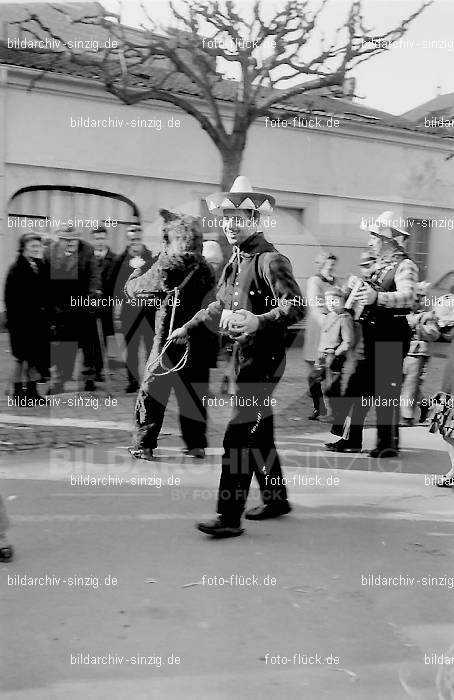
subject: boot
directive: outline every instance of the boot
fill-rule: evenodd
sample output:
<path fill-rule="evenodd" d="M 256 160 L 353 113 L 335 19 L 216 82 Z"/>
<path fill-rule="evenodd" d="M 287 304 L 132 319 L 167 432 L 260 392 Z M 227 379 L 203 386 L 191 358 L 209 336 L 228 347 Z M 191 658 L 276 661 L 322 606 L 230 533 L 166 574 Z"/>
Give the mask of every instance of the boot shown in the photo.
<path fill-rule="evenodd" d="M 25 392 L 27 398 L 35 400 L 39 400 L 43 398 L 39 393 L 37 389 L 37 382 L 33 381 L 27 381 L 26 386 Z"/>
<path fill-rule="evenodd" d="M 21 382 L 18 382 L 14 383 L 14 390 L 13 399 L 21 399 L 26 397 L 26 394 L 24 390 L 23 384 Z"/>
<path fill-rule="evenodd" d="M 139 383 L 134 379 L 130 379 L 125 391 L 126 394 L 137 393 L 139 389 Z"/>

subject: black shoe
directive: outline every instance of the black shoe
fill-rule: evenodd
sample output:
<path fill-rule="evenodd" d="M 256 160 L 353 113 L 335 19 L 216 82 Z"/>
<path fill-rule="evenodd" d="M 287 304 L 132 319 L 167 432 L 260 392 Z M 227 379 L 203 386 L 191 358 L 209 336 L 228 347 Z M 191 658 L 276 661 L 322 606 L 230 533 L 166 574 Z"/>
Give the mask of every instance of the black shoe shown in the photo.
<path fill-rule="evenodd" d="M 245 518 L 249 520 L 263 520 L 275 518 L 285 515 L 291 512 L 292 509 L 288 501 L 279 505 L 273 504 L 258 506 L 246 512 Z"/>
<path fill-rule="evenodd" d="M 205 448 L 195 448 L 189 449 L 187 448 L 183 450 L 183 451 L 185 455 L 198 459 L 203 459 L 206 457 Z"/>
<path fill-rule="evenodd" d="M 139 389 L 139 385 L 137 381 L 130 381 L 127 386 L 125 392 L 125 393 L 129 394 L 133 393 L 137 393 Z"/>
<path fill-rule="evenodd" d="M 43 398 L 39 393 L 37 390 L 37 383 L 35 382 L 27 382 L 25 392 L 26 398 L 34 400 L 40 400 Z"/>
<path fill-rule="evenodd" d="M 308 418 L 308 420 L 318 420 L 319 416 L 323 417 L 328 415 L 328 411 L 326 405 L 322 403 L 317 410 L 315 407 L 312 413 Z"/>
<path fill-rule="evenodd" d="M 428 415 L 430 408 L 428 403 L 424 402 L 419 405 L 420 411 L 420 416 L 418 422 L 421 424 L 425 422 L 428 416 Z"/>
<path fill-rule="evenodd" d="M 222 538 L 233 537 L 241 535 L 244 531 L 239 522 L 231 523 L 224 520 L 221 516 L 211 521 L 198 523 L 196 526 L 199 531 L 217 538 Z"/>
<path fill-rule="evenodd" d="M 96 391 L 96 385 L 94 381 L 95 380 L 90 379 L 88 380 L 86 380 L 84 387 L 84 391 L 88 392 L 92 392 Z"/>
<path fill-rule="evenodd" d="M 327 443 L 325 448 L 329 451 L 336 452 L 359 453 L 362 449 L 362 445 L 356 445 L 342 438 L 334 443 Z"/>
<path fill-rule="evenodd" d="M 344 432 L 344 428 L 343 426 L 339 426 L 334 424 L 331 428 L 330 433 L 333 435 L 340 437 L 342 437 Z"/>
<path fill-rule="evenodd" d="M 0 562 L 5 562 L 10 561 L 12 560 L 14 555 L 14 551 L 12 546 L 8 544 L 2 545 L 0 543 Z"/>
<path fill-rule="evenodd" d="M 440 481 L 437 481 L 436 486 L 442 488 L 453 488 L 454 486 L 454 477 L 449 477 L 451 478 L 444 478 Z"/>
<path fill-rule="evenodd" d="M 373 458 L 395 458 L 399 456 L 399 450 L 390 446 L 389 448 L 375 448 L 369 452 L 369 456 Z"/>
<path fill-rule="evenodd" d="M 309 417 L 308 415 L 308 420 L 314 421 L 319 419 L 320 413 L 318 410 L 314 409 L 311 415 Z"/>

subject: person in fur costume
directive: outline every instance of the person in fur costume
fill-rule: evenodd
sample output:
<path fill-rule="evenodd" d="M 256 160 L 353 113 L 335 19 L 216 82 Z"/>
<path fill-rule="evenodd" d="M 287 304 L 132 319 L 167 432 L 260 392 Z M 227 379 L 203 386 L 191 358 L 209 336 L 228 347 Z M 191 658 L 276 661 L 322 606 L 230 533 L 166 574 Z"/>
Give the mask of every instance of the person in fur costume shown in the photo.
<path fill-rule="evenodd" d="M 163 349 L 172 327 L 181 326 L 204 306 L 205 301 L 214 284 L 214 274 L 202 255 L 203 238 L 200 218 L 185 216 L 161 209 L 160 213 L 164 222 L 163 228 L 164 248 L 151 268 L 146 273 L 134 272 L 125 285 L 125 292 L 131 304 L 145 303 L 156 307 L 155 338 L 135 406 L 135 419 L 136 429 L 133 446 L 130 451 L 135 458 L 152 459 L 162 425 L 170 393 L 174 388 L 179 408 L 179 415 L 182 437 L 186 445 L 186 453 L 192 457 L 201 458 L 205 457 L 207 414 L 201 397 L 208 395 L 208 380 L 209 366 L 204 351 L 206 328 L 190 339 L 187 361 L 179 371 L 171 371 L 182 358 L 182 348 L 174 345 L 169 347 L 161 358 Z"/>

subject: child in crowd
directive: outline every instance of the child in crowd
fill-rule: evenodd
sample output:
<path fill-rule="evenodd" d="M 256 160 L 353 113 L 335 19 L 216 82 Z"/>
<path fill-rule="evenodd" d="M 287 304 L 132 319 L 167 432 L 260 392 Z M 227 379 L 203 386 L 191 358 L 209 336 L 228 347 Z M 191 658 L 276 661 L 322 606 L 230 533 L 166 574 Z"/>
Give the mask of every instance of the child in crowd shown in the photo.
<path fill-rule="evenodd" d="M 329 398 L 335 424 L 340 420 L 338 415 L 341 410 L 340 401 L 342 390 L 343 369 L 348 353 L 355 345 L 355 335 L 353 319 L 350 313 L 345 308 L 345 295 L 341 287 L 333 286 L 325 292 L 325 303 L 328 312 L 323 320 L 317 358 L 309 378 L 309 388 L 315 407 L 322 399 L 323 395 L 321 383 L 325 382 L 324 394 Z"/>
<path fill-rule="evenodd" d="M 434 308 L 429 310 L 422 304 L 428 286 L 428 282 L 419 282 L 417 289 L 417 299 L 412 313 L 407 316 L 407 320 L 412 330 L 412 334 L 409 351 L 403 362 L 403 381 L 401 393 L 401 425 L 408 427 L 413 425 L 416 406 L 420 405 L 420 421 L 424 422 L 427 415 L 427 402 L 422 401 L 421 387 L 426 373 L 430 357 L 430 343 L 440 339 L 440 330 Z"/>

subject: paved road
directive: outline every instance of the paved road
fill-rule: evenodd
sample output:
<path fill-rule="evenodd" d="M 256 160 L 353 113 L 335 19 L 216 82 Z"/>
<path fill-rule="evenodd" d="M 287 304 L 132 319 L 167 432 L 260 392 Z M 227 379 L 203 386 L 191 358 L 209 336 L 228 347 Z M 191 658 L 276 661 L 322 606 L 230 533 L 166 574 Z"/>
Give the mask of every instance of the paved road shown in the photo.
<path fill-rule="evenodd" d="M 217 542 L 195 532 L 193 521 L 213 513 L 218 475 L 219 449 L 211 449 L 206 463 L 182 460 L 178 441 L 170 436 L 160 444 L 156 463 L 131 462 L 122 445 L 78 447 L 34 453 L 3 454 L 0 460 L 3 493 L 14 524 L 11 535 L 17 550 L 16 561 L 0 567 L 2 614 L 0 641 L 2 699 L 131 698 L 293 698 L 349 700 L 452 697 L 451 666 L 424 664 L 433 654 L 454 656 L 452 619 L 454 524 L 453 493 L 427 485 L 427 472 L 444 473 L 448 462 L 440 439 L 420 429 L 404 431 L 403 458 L 392 465 L 373 465 L 366 455 L 341 457 L 317 450 L 328 435 L 319 433 L 278 432 L 294 509 L 291 515 L 275 522 L 249 523 L 243 538 Z M 70 663 L 74 660 L 113 655 L 108 665 Z M 110 478 L 116 485 L 83 486 L 83 478 Z M 375 586 L 369 576 L 397 577 L 393 585 Z M 47 585 L 23 585 L 31 579 L 48 575 Z M 250 502 L 259 499 L 255 487 Z M 374 439 L 369 430 L 366 445 Z"/>

